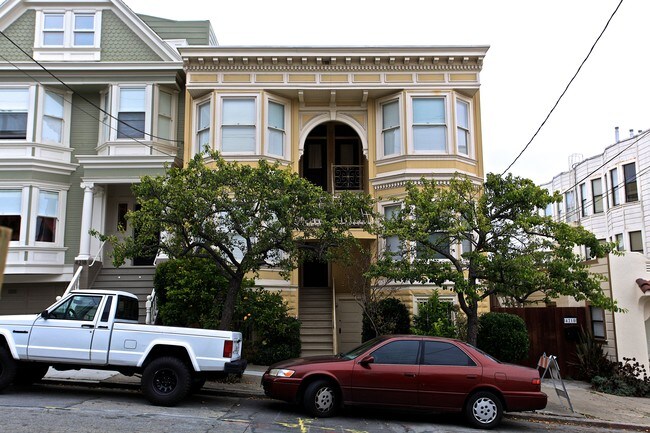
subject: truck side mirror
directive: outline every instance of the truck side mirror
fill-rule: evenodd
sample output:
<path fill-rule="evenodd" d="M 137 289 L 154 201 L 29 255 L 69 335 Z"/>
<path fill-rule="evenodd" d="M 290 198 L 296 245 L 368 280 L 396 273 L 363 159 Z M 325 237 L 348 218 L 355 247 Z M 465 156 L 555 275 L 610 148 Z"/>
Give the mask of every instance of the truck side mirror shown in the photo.
<path fill-rule="evenodd" d="M 44 309 L 40 314 L 40 315 L 43 319 L 47 319 L 51 316 L 50 315 L 47 309 Z"/>

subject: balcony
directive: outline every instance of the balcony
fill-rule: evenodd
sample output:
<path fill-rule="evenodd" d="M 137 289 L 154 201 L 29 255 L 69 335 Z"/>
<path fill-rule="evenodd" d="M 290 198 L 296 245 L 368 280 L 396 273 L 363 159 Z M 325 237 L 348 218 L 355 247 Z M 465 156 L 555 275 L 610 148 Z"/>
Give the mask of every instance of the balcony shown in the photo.
<path fill-rule="evenodd" d="M 363 165 L 332 165 L 332 171 L 331 175 L 332 183 L 332 190 L 334 194 L 341 191 L 364 191 L 362 179 L 363 171 Z"/>

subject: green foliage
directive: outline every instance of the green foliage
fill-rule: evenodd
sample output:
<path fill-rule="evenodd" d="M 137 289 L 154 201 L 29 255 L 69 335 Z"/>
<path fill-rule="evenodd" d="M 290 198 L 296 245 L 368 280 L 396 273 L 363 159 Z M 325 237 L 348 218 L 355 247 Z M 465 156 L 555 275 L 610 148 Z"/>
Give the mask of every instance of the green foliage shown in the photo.
<path fill-rule="evenodd" d="M 622 396 L 645 397 L 650 397 L 650 380 L 644 366 L 637 362 L 635 358 L 623 358 L 623 363 L 620 362 L 613 365 L 612 371 L 609 375 L 605 377 L 598 375 L 593 378 L 592 383 L 596 390 L 607 393 Z"/>
<path fill-rule="evenodd" d="M 576 352 L 577 362 L 572 363 L 576 368 L 576 378 L 580 380 L 591 381 L 596 377 L 608 377 L 612 374 L 613 363 L 607 359 L 602 346 L 602 343 L 596 340 L 593 335 L 581 329 L 579 335 L 579 339 L 576 345 Z"/>
<path fill-rule="evenodd" d="M 453 318 L 455 310 L 453 303 L 440 301 L 438 292 L 434 291 L 426 303 L 420 305 L 418 309 L 418 314 L 413 317 L 413 333 L 417 335 L 426 335 L 453 338 L 457 338 L 458 334 Z"/>
<path fill-rule="evenodd" d="M 236 318 L 237 328 L 242 332 L 244 341 L 244 353 L 247 360 L 252 363 L 263 365 L 270 365 L 281 360 L 298 357 L 301 351 L 300 332 L 300 321 L 289 315 L 287 305 L 280 294 L 258 289 L 249 289 L 242 292 L 242 296 L 236 310 Z"/>
<path fill-rule="evenodd" d="M 591 274 L 583 259 L 574 253 L 576 246 L 588 246 L 595 256 L 601 257 L 609 252 L 611 245 L 601 245 L 593 234 L 581 227 L 572 226 L 540 215 L 539 210 L 562 199 L 559 194 L 551 195 L 528 179 L 488 174 L 485 182 L 481 185 L 473 179 L 459 175 L 445 184 L 422 178 L 419 182 L 407 184 L 407 196 L 393 198 L 404 203 L 400 211 L 388 220 L 381 220 L 377 232 L 381 237 L 397 236 L 401 241 L 401 249 L 398 253 L 386 251 L 373 265 L 368 273 L 370 277 L 413 283 L 442 284 L 449 281 L 457 294 L 460 309 L 466 314 L 468 322 L 468 342 L 475 344 L 478 331 L 478 304 L 492 295 L 510 299 L 517 303 L 525 303 L 533 293 L 541 293 L 547 300 L 561 296 L 570 296 L 578 300 L 590 300 L 592 304 L 608 309 L 616 309 L 615 302 L 603 295 L 601 286 L 602 276 Z M 463 244 L 462 254 L 457 253 Z"/>
<path fill-rule="evenodd" d="M 391 297 L 383 299 L 366 307 L 366 313 L 363 318 L 362 329 L 362 341 L 366 341 L 380 335 L 397 334 L 408 334 L 410 331 L 410 319 L 408 309 L 400 300 Z"/>
<path fill-rule="evenodd" d="M 516 315 L 505 313 L 490 312 L 482 315 L 479 319 L 479 326 L 477 343 L 477 347 L 503 362 L 516 363 L 527 356 L 530 344 L 527 329 L 524 320 Z"/>
<path fill-rule="evenodd" d="M 330 261 L 346 254 L 348 247 L 358 244 L 348 229 L 360 221 L 371 221 L 367 216 L 372 214 L 372 200 L 368 194 L 343 193 L 335 196 L 314 185 L 288 168 L 261 159 L 256 166 L 223 160 L 217 152 L 198 154 L 183 167 L 169 167 L 164 176 L 153 177 L 145 176 L 132 187 L 140 209 L 128 213 L 127 217 L 138 236 L 119 242 L 115 239 L 113 261 L 118 266 L 128 257 L 141 256 L 145 250 L 157 249 L 171 258 L 196 257 L 209 259 L 220 269 L 219 274 L 228 279 L 219 327 L 226 330 L 231 327 L 236 300 L 245 276 L 254 274 L 263 268 L 276 268 L 285 278 L 306 257 Z"/>

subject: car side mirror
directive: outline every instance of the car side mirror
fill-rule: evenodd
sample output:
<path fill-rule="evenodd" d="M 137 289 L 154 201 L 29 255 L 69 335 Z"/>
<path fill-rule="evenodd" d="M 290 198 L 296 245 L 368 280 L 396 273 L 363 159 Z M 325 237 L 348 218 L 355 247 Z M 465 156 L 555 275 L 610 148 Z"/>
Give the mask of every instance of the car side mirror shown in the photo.
<path fill-rule="evenodd" d="M 374 363 L 374 357 L 370 355 L 366 356 L 359 361 L 359 364 L 363 366 L 367 366 L 369 364 Z"/>
<path fill-rule="evenodd" d="M 51 316 L 50 315 L 47 309 L 45 310 L 43 310 L 40 314 L 40 315 L 43 319 L 47 319 Z"/>

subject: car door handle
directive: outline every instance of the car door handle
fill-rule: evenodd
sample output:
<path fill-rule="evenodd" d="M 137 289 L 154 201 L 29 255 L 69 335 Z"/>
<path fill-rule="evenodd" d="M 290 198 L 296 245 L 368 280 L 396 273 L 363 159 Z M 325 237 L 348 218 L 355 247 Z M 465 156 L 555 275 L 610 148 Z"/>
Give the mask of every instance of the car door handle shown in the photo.
<path fill-rule="evenodd" d="M 404 375 L 404 376 L 409 377 L 416 377 L 416 373 L 409 372 L 405 372 Z"/>
<path fill-rule="evenodd" d="M 476 379 L 477 377 L 477 375 L 473 374 L 470 374 L 466 375 L 466 378 L 471 379 Z"/>
<path fill-rule="evenodd" d="M 88 324 L 82 324 L 81 326 L 82 328 L 93 329 L 94 327 L 94 325 Z"/>

